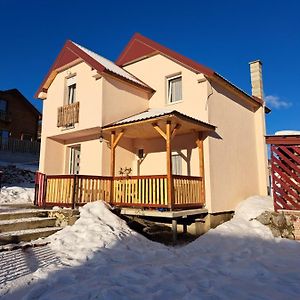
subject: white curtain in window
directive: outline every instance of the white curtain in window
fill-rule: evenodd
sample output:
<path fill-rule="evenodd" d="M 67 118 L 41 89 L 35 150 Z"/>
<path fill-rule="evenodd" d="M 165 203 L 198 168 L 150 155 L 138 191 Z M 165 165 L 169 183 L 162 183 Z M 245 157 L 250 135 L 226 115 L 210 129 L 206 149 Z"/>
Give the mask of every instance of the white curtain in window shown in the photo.
<path fill-rule="evenodd" d="M 170 85 L 169 89 L 170 87 L 169 93 L 170 91 L 170 97 L 169 101 L 172 102 L 173 102 L 177 101 L 182 100 L 182 78 L 180 77 L 177 78 L 171 79 L 169 83 Z"/>
<path fill-rule="evenodd" d="M 178 154 L 172 154 L 172 174 L 175 175 L 182 175 L 182 157 Z"/>

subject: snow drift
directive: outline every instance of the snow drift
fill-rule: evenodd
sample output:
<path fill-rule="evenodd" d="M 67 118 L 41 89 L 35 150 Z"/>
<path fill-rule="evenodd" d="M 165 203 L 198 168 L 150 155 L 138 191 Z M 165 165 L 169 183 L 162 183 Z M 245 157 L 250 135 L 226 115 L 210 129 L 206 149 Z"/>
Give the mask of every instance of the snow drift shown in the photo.
<path fill-rule="evenodd" d="M 68 227 L 49 238 L 52 248 L 64 264 L 60 266 L 41 268 L 25 281 L 14 285 L 3 299 L 120 299 L 288 299 L 298 299 L 300 291 L 300 242 L 273 238 L 269 229 L 255 220 L 249 220 L 272 206 L 272 198 L 251 197 L 239 205 L 233 219 L 210 231 L 187 246 L 174 248 L 165 246 L 148 240 L 130 229 L 125 223 L 109 211 L 105 204 L 101 202 L 87 204 L 80 210 L 81 217 L 72 227 Z"/>

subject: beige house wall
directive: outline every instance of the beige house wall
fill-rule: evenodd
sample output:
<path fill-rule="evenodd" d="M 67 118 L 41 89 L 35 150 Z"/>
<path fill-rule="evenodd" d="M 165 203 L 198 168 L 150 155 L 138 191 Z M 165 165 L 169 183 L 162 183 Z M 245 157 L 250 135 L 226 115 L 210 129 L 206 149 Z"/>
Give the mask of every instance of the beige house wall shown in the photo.
<path fill-rule="evenodd" d="M 258 175 L 259 163 L 257 153 L 257 137 L 254 111 L 251 107 L 241 103 L 239 99 L 215 84 L 211 87 L 213 92 L 209 99 L 209 121 L 218 127 L 216 131 L 220 138 L 209 138 L 209 155 L 210 185 L 211 198 L 207 205 L 211 213 L 217 212 L 233 210 L 239 202 L 249 196 L 261 193 Z"/>
<path fill-rule="evenodd" d="M 109 124 L 147 110 L 149 106 L 149 94 L 145 91 L 139 88 L 120 80 L 106 74 L 103 78 L 103 104 L 102 111 L 103 125 Z"/>
<path fill-rule="evenodd" d="M 161 108 L 165 107 L 179 111 L 183 113 L 201 120 L 207 123 L 207 107 L 206 103 L 207 97 L 207 87 L 206 83 L 197 82 L 204 79 L 203 74 L 196 74 L 182 66 L 159 54 L 124 67 L 128 71 L 149 85 L 156 91 L 149 101 L 149 108 Z M 181 73 L 182 79 L 182 95 L 183 101 L 175 102 L 177 103 L 168 104 L 167 99 L 167 78 Z"/>

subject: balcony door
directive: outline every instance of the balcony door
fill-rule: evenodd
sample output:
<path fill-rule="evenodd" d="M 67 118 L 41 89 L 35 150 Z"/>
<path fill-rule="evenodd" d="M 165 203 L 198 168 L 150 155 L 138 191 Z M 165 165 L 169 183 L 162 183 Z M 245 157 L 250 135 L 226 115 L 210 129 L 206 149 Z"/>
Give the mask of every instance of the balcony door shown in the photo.
<path fill-rule="evenodd" d="M 69 172 L 71 174 L 78 175 L 80 171 L 80 145 L 76 145 L 69 148 L 70 149 Z"/>

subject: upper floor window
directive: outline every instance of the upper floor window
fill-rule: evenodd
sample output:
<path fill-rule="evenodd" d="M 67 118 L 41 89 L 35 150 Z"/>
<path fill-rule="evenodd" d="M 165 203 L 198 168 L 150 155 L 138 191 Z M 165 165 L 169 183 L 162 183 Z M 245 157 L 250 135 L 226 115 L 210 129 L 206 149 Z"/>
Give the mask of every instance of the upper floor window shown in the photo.
<path fill-rule="evenodd" d="M 168 103 L 172 103 L 183 100 L 182 99 L 182 77 L 180 74 L 179 76 L 175 76 L 173 77 L 167 78 L 167 89 Z"/>
<path fill-rule="evenodd" d="M 75 102 L 76 102 L 76 76 L 72 76 L 74 77 L 67 78 L 67 99 L 66 104 L 71 104 Z"/>
<path fill-rule="evenodd" d="M 0 111 L 5 111 L 3 112 L 7 111 L 7 101 L 2 99 L 0 99 Z"/>

